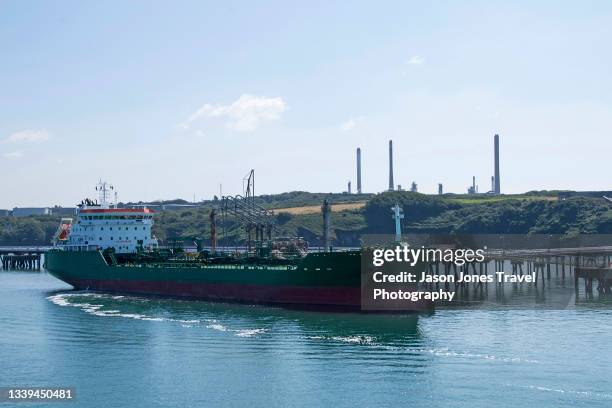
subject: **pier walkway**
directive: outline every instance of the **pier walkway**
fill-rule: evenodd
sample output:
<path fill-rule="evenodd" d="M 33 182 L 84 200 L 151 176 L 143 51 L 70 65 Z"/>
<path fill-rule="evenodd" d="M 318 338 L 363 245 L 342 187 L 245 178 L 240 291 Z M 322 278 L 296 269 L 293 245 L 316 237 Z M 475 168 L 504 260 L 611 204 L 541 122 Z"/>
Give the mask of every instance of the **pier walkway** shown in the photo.
<path fill-rule="evenodd" d="M 42 266 L 42 255 L 52 247 L 0 247 L 0 264 L 3 270 L 13 269 L 20 270 L 40 270 Z"/>
<path fill-rule="evenodd" d="M 587 247 L 540 249 L 489 249 L 485 251 L 485 261 L 480 263 L 472 263 L 458 266 L 449 261 L 429 264 L 429 274 L 438 275 L 443 270 L 444 275 L 453 274 L 457 276 L 458 272 L 475 275 L 489 275 L 489 265 L 493 264 L 494 272 L 504 272 L 510 267 L 512 275 L 535 274 L 535 285 L 541 284 L 543 288 L 554 274 L 564 280 L 573 276 L 576 296 L 577 300 L 583 283 L 585 298 L 593 298 L 594 283 L 597 283 L 596 289 L 599 293 L 607 295 L 612 294 L 612 246 L 591 246 Z"/>
<path fill-rule="evenodd" d="M 525 266 L 527 273 L 536 272 L 536 285 L 539 279 L 544 286 L 545 278 L 550 280 L 553 266 L 557 277 L 561 272 L 561 277 L 565 278 L 566 271 L 574 276 L 576 291 L 578 292 L 580 280 L 584 281 L 586 295 L 592 294 L 594 280 L 597 284 L 597 290 L 601 293 L 608 294 L 612 293 L 612 246 L 595 246 L 591 247 L 563 248 L 546 249 L 496 250 L 487 251 L 487 257 L 499 264 L 510 261 L 514 273 L 523 273 L 523 266 Z"/>

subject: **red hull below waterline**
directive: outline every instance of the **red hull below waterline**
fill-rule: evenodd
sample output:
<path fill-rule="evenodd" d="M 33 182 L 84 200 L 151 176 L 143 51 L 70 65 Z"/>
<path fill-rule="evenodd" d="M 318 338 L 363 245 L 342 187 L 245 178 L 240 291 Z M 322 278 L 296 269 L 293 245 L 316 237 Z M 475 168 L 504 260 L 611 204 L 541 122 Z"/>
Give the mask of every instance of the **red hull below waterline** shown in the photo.
<path fill-rule="evenodd" d="M 149 281 L 93 280 L 71 279 L 68 283 L 78 289 L 108 292 L 127 293 L 207 300 L 248 303 L 293 305 L 314 306 L 347 309 L 360 309 L 360 288 L 350 287 L 308 287 L 286 286 L 272 286 L 233 284 L 190 283 Z"/>

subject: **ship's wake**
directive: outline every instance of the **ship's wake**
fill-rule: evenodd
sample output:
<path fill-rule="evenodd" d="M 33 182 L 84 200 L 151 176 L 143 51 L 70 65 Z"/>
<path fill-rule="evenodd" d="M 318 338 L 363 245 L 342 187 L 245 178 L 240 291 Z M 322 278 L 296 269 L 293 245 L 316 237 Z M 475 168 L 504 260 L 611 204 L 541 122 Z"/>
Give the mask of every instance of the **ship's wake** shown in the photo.
<path fill-rule="evenodd" d="M 121 303 L 133 306 L 134 303 L 144 303 L 149 301 L 149 299 L 137 297 L 111 295 L 96 293 L 89 293 L 78 292 L 74 293 L 62 293 L 51 295 L 46 298 L 58 306 L 77 308 L 88 314 L 100 317 L 108 317 L 125 318 L 145 321 L 177 323 L 186 328 L 195 327 L 204 327 L 208 329 L 224 332 L 230 332 L 239 337 L 252 337 L 260 335 L 268 330 L 264 328 L 249 328 L 233 329 L 219 322 L 215 319 L 206 318 L 202 319 L 182 319 L 173 317 L 163 316 L 132 312 L 127 312 L 120 310 Z"/>
<path fill-rule="evenodd" d="M 227 314 L 214 312 L 215 310 L 190 310 L 188 318 L 181 318 L 185 313 L 173 311 L 172 315 L 168 315 L 169 306 L 159 307 L 154 298 L 115 295 L 86 292 L 55 293 L 47 298 L 57 306 L 77 308 L 86 313 L 100 317 L 128 318 L 142 321 L 175 323 L 187 328 L 201 328 L 245 338 L 259 338 L 272 331 L 273 323 L 263 321 L 265 327 L 252 327 L 255 320 L 262 324 L 262 319 L 256 318 L 238 322 L 230 318 L 226 320 Z M 337 329 L 333 330 L 323 324 L 321 324 L 320 314 L 316 324 L 304 327 L 295 334 L 311 342 L 322 344 L 332 344 L 361 347 L 366 347 L 371 350 L 378 350 L 400 354 L 404 353 L 425 356 L 429 355 L 439 359 L 478 360 L 501 363 L 538 364 L 538 360 L 530 359 L 514 356 L 502 356 L 494 354 L 472 353 L 464 350 L 457 351 L 444 347 L 435 347 L 409 335 L 394 337 L 389 341 L 385 340 L 389 333 L 387 330 L 368 332 L 367 328 L 357 324 L 343 330 Z M 283 312 L 279 312 L 278 318 L 282 321 Z M 346 321 L 350 316 L 344 316 L 340 319 Z M 283 323 L 277 326 L 282 330 Z M 377 316 L 378 320 L 385 317 Z M 209 315 L 201 318 L 202 314 Z"/>

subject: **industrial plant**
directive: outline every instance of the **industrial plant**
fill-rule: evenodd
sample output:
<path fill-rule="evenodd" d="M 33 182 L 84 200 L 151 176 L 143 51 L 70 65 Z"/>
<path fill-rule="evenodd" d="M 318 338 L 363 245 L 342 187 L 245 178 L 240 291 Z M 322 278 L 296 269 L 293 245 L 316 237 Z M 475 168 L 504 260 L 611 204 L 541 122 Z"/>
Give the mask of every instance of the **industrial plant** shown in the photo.
<path fill-rule="evenodd" d="M 478 194 L 497 195 L 501 195 L 500 171 L 499 134 L 494 134 L 494 165 L 493 174 L 491 177 L 491 189 L 485 192 L 480 193 L 479 188 L 476 182 L 476 176 L 472 176 L 472 181 L 471 185 L 467 187 L 467 194 L 472 195 Z M 402 184 L 395 185 L 394 180 L 393 157 L 393 141 L 389 139 L 388 146 L 388 164 L 389 168 L 388 183 L 388 191 L 402 191 Z M 362 152 L 360 147 L 356 148 L 356 194 L 362 194 Z M 418 186 L 416 181 L 411 181 L 409 191 L 414 192 L 418 192 Z M 444 195 L 443 183 L 439 183 L 437 187 L 437 195 Z M 347 190 L 348 194 L 352 194 L 352 184 L 350 179 L 347 184 Z"/>

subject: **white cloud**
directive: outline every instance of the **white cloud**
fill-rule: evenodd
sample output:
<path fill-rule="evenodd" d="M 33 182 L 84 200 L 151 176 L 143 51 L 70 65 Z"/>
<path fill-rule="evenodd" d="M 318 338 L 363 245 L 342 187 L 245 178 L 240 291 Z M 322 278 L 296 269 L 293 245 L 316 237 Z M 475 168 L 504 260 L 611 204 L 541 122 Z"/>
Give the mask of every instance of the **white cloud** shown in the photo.
<path fill-rule="evenodd" d="M 408 61 L 408 64 L 411 65 L 420 65 L 424 63 L 425 61 L 425 59 L 424 58 L 417 55 L 414 55 L 416 56 L 412 56 Z"/>
<path fill-rule="evenodd" d="M 344 132 L 345 132 L 349 131 L 353 129 L 361 122 L 362 122 L 363 118 L 359 117 L 357 118 L 352 118 L 344 122 L 340 125 L 340 130 Z"/>
<path fill-rule="evenodd" d="M 4 141 L 8 143 L 40 143 L 49 140 L 50 136 L 49 132 L 45 130 L 27 129 L 13 133 L 7 137 Z"/>
<path fill-rule="evenodd" d="M 229 105 L 205 104 L 188 118 L 181 126 L 186 129 L 190 128 L 194 121 L 204 118 L 223 118 L 227 119 L 227 127 L 233 130 L 243 132 L 247 132 L 255 130 L 258 126 L 264 122 L 272 121 L 280 119 L 281 114 L 286 110 L 286 104 L 281 97 L 277 97 L 273 98 L 243 94 L 235 101 Z"/>
<path fill-rule="evenodd" d="M 18 159 L 22 157 L 23 157 L 23 153 L 19 151 L 14 151 L 12 152 L 4 153 L 3 156 L 4 157 L 8 159 Z"/>

